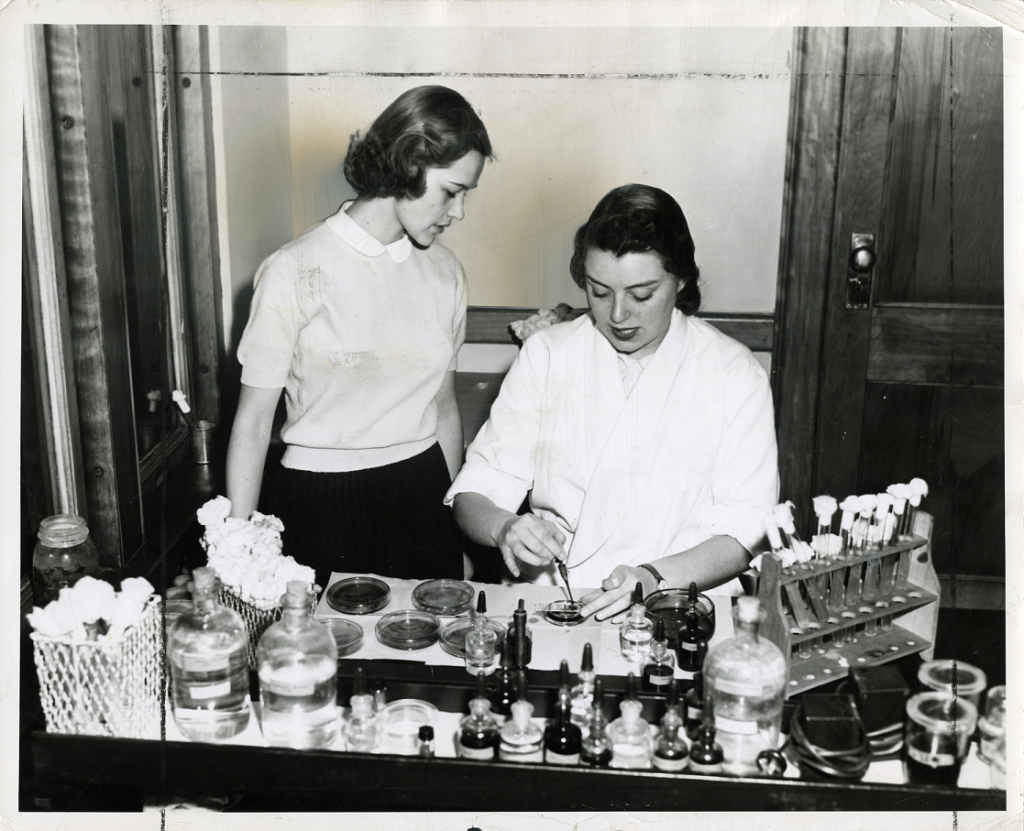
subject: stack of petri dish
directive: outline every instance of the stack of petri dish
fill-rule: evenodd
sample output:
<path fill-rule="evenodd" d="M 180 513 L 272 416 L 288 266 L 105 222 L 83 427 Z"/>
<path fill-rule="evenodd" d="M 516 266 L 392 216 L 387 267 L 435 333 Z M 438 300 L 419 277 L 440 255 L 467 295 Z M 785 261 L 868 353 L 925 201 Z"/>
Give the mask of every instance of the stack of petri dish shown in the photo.
<path fill-rule="evenodd" d="M 434 725 L 438 717 L 438 709 L 430 702 L 414 699 L 402 699 L 390 703 L 383 707 L 377 717 L 382 737 L 382 750 L 386 753 L 405 755 L 416 755 L 419 751 L 419 729 L 425 725 Z"/>
<path fill-rule="evenodd" d="M 410 651 L 426 648 L 439 641 L 440 623 L 437 617 L 427 612 L 416 610 L 401 610 L 384 615 L 377 623 L 375 630 L 378 641 L 386 646 L 396 649 Z"/>
<path fill-rule="evenodd" d="M 426 581 L 416 586 L 412 592 L 413 605 L 419 610 L 441 616 L 456 616 L 470 609 L 475 595 L 474 589 L 465 581 L 443 578 Z"/>
<path fill-rule="evenodd" d="M 329 587 L 326 596 L 327 604 L 333 609 L 341 613 L 354 615 L 371 614 L 387 606 L 391 597 L 390 587 L 383 581 L 369 576 L 357 576 L 340 580 Z"/>

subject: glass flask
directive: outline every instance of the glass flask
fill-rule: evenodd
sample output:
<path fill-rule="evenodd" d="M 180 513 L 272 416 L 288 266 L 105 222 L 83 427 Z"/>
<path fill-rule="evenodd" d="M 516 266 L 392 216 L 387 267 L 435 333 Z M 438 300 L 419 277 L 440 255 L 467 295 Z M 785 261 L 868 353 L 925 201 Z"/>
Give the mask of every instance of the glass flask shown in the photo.
<path fill-rule="evenodd" d="M 495 671 L 497 660 L 497 648 L 498 634 L 491 625 L 486 615 L 486 596 L 484 591 L 479 591 L 476 612 L 473 616 L 472 628 L 465 635 L 465 663 L 467 671 L 474 675 L 481 671 L 488 675 Z"/>
<path fill-rule="evenodd" d="M 777 749 L 787 674 L 786 659 L 776 645 L 759 637 L 761 614 L 759 602 L 755 597 L 739 597 L 734 611 L 735 636 L 709 649 L 703 668 L 705 695 L 705 708 L 713 713 L 714 725 L 723 754 L 723 771 L 728 774 L 742 776 L 758 774 L 756 759 L 760 751 Z"/>
<path fill-rule="evenodd" d="M 588 642 L 584 645 L 581 666 L 578 676 L 578 683 L 570 690 L 571 716 L 572 722 L 582 729 L 584 737 L 587 733 L 596 675 L 594 670 L 592 645 Z"/>
<path fill-rule="evenodd" d="M 635 587 L 632 599 L 632 604 L 627 617 L 620 627 L 620 646 L 623 656 L 629 661 L 643 666 L 650 652 L 653 635 L 653 624 L 646 611 L 643 601 L 643 593 L 642 584 L 638 582 Z"/>
<path fill-rule="evenodd" d="M 677 681 L 674 678 L 669 682 L 667 708 L 660 724 L 660 730 L 653 756 L 653 764 L 656 769 L 667 772 L 680 772 L 688 766 L 688 753 L 686 744 L 680 735 L 683 725 L 683 720 L 681 715 Z"/>
<path fill-rule="evenodd" d="M 267 744 L 302 749 L 327 747 L 336 740 L 339 722 L 337 699 L 337 647 L 333 637 L 326 627 L 310 617 L 316 598 L 309 593 L 307 584 L 301 581 L 289 581 L 281 601 L 282 619 L 267 628 L 261 637 L 257 649 L 257 662 L 260 690 L 262 731 Z"/>
<path fill-rule="evenodd" d="M 519 698 L 511 705 L 512 717 L 502 726 L 499 748 L 499 758 L 503 761 L 522 763 L 540 763 L 544 761 L 543 734 L 540 728 L 532 722 L 533 706 L 527 699 L 527 689 L 524 675 L 519 675 Z"/>
<path fill-rule="evenodd" d="M 581 764 L 597 767 L 607 767 L 611 761 L 612 755 L 611 743 L 607 735 L 608 722 L 604 712 L 604 692 L 602 679 L 595 679 L 592 704 L 583 736 L 581 748 Z"/>
<path fill-rule="evenodd" d="M 193 609 L 182 613 L 168 634 L 167 653 L 170 665 L 172 709 L 176 725 L 186 737 L 199 741 L 219 741 L 235 736 L 247 727 L 250 715 L 248 661 L 248 636 L 244 621 L 238 613 L 220 605 L 218 600 L 219 580 L 211 568 L 199 568 L 194 571 L 191 586 Z"/>
<path fill-rule="evenodd" d="M 461 719 L 457 748 L 458 757 L 475 760 L 492 760 L 496 758 L 500 739 L 498 724 L 490 712 L 491 704 L 487 697 L 486 676 L 482 671 L 478 673 L 476 695 L 469 703 L 470 713 Z"/>
<path fill-rule="evenodd" d="M 97 550 L 91 540 L 86 522 L 82 517 L 65 514 L 60 514 L 42 519 L 38 531 L 38 541 L 34 549 L 32 561 L 32 580 L 34 605 L 42 607 L 57 599 L 61 589 L 72 586 L 85 576 L 98 576 L 100 570 Z"/>
<path fill-rule="evenodd" d="M 350 716 L 344 730 L 346 750 L 370 752 L 377 750 L 379 733 L 374 708 L 374 696 L 369 691 L 362 666 L 355 670 L 352 694 L 350 698 Z"/>
<path fill-rule="evenodd" d="M 641 717 L 642 703 L 637 699 L 636 676 L 631 672 L 627 677 L 625 697 L 620 705 L 621 716 L 609 725 L 607 733 L 612 749 L 611 768 L 628 769 L 651 769 L 651 741 L 649 724 Z"/>
<path fill-rule="evenodd" d="M 646 683 L 656 690 L 664 689 L 674 677 L 674 671 L 675 657 L 669 649 L 667 640 L 665 636 L 665 625 L 663 620 L 658 619 L 655 626 L 650 654 L 644 667 L 644 679 Z"/>

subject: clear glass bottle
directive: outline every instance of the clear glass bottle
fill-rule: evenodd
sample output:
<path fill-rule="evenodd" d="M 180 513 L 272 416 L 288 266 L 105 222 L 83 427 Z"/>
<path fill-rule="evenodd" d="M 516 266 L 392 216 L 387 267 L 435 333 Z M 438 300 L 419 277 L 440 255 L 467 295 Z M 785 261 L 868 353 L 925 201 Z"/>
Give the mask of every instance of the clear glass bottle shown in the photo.
<path fill-rule="evenodd" d="M 693 684 L 683 696 L 684 714 L 684 721 L 687 738 L 692 742 L 696 740 L 704 720 L 704 696 L 703 673 L 698 671 L 693 677 Z"/>
<path fill-rule="evenodd" d="M 658 690 L 665 689 L 674 676 L 675 658 L 668 646 L 668 642 L 665 636 L 665 628 L 663 619 L 658 619 L 655 625 L 650 654 L 644 667 L 644 680 L 652 688 Z"/>
<path fill-rule="evenodd" d="M 704 664 L 705 708 L 713 713 L 715 730 L 724 755 L 723 770 L 727 774 L 743 776 L 758 774 L 756 760 L 760 751 L 777 749 L 787 674 L 786 658 L 775 644 L 758 636 L 762 610 L 756 597 L 739 597 L 734 610 L 735 636 L 710 648 Z"/>
<path fill-rule="evenodd" d="M 620 626 L 620 646 L 623 656 L 629 661 L 642 666 L 646 661 L 649 654 L 653 637 L 653 623 L 647 615 L 643 602 L 643 593 L 642 584 L 638 582 L 635 587 L 632 599 L 632 605 L 625 620 Z"/>
<path fill-rule="evenodd" d="M 621 715 L 609 725 L 607 732 L 612 750 L 611 768 L 628 769 L 651 769 L 651 738 L 649 724 L 641 717 L 642 703 L 637 699 L 636 676 L 631 672 L 627 677 L 625 697 L 620 705 Z"/>
<path fill-rule="evenodd" d="M 499 748 L 499 758 L 503 761 L 522 763 L 542 763 L 544 759 L 543 742 L 543 731 L 531 720 L 534 708 L 527 698 L 527 687 L 522 675 L 520 677 L 519 698 L 511 705 L 512 717 L 502 726 Z"/>
<path fill-rule="evenodd" d="M 692 673 L 700 671 L 707 652 L 707 637 L 698 608 L 698 595 L 696 583 L 691 583 L 689 589 L 688 606 L 682 623 L 679 628 L 677 638 L 679 663 L 680 669 Z"/>
<path fill-rule="evenodd" d="M 496 758 L 500 739 L 498 724 L 490 712 L 491 704 L 487 697 L 486 676 L 481 671 L 478 675 L 476 697 L 470 700 L 469 705 L 470 713 L 461 719 L 459 737 L 456 750 L 460 758 L 476 760 L 492 760 Z"/>
<path fill-rule="evenodd" d="M 61 589 L 72 586 L 85 576 L 97 577 L 100 570 L 97 550 L 90 537 L 86 522 L 82 517 L 64 514 L 60 514 L 42 519 L 38 531 L 38 541 L 33 551 L 32 566 L 32 580 L 34 604 L 41 607 L 57 599 Z"/>
<path fill-rule="evenodd" d="M 512 712 L 511 705 L 518 699 L 518 686 L 517 675 L 512 666 L 512 660 L 511 649 L 506 638 L 502 649 L 497 674 L 497 685 L 490 697 L 492 713 L 499 724 L 511 717 Z"/>
<path fill-rule="evenodd" d="M 473 626 L 466 634 L 465 641 L 465 663 L 467 671 L 474 675 L 481 671 L 488 675 L 494 673 L 497 662 L 497 646 L 498 636 L 486 615 L 486 595 L 484 591 L 479 591 L 476 612 L 473 616 Z"/>
<path fill-rule="evenodd" d="M 578 676 L 578 683 L 570 690 L 571 712 L 572 723 L 581 728 L 584 738 L 588 731 L 588 722 L 590 717 L 596 674 L 594 670 L 592 645 L 588 642 L 584 645 L 581 666 Z"/>
<path fill-rule="evenodd" d="M 369 690 L 373 697 L 373 708 L 375 714 L 380 713 L 387 704 L 387 687 L 385 679 L 379 677 L 375 677 L 369 680 Z"/>
<path fill-rule="evenodd" d="M 337 647 L 333 636 L 322 624 L 309 617 L 317 598 L 308 592 L 307 583 L 291 580 L 281 601 L 282 619 L 267 628 L 261 637 L 257 649 L 257 662 L 260 691 L 262 733 L 268 745 L 303 749 L 328 747 L 336 740 L 339 723 L 339 710 L 337 704 Z"/>
<path fill-rule="evenodd" d="M 545 762 L 549 764 L 562 765 L 579 765 L 582 739 L 582 730 L 571 721 L 571 700 L 568 661 L 562 660 L 560 667 L 560 684 L 558 692 L 558 700 L 554 717 L 549 722 L 544 733 Z"/>
<path fill-rule="evenodd" d="M 611 743 L 607 735 L 608 720 L 604 712 L 604 692 L 602 679 L 598 678 L 594 683 L 594 687 L 592 705 L 581 747 L 581 764 L 597 767 L 607 767 L 612 759 Z"/>
<path fill-rule="evenodd" d="M 363 670 L 360 666 L 355 671 L 352 694 L 350 700 L 351 713 L 344 730 L 346 747 L 349 751 L 372 752 L 377 749 L 379 738 L 379 731 L 374 710 L 374 697 L 368 690 Z"/>
<path fill-rule="evenodd" d="M 660 730 L 653 756 L 653 764 L 656 769 L 667 772 L 679 772 L 687 768 L 688 762 L 688 752 L 686 744 L 680 734 L 683 727 L 683 719 L 681 714 L 677 681 L 673 678 L 670 682 L 668 689 L 667 709 L 660 723 Z"/>
<path fill-rule="evenodd" d="M 248 637 L 244 621 L 238 613 L 220 605 L 218 600 L 219 580 L 211 568 L 199 568 L 194 571 L 190 588 L 194 607 L 180 616 L 168 633 L 167 650 L 171 673 L 171 695 L 174 720 L 182 734 L 191 739 L 201 741 L 218 741 L 237 735 L 248 726 L 250 714 L 248 661 Z"/>
<path fill-rule="evenodd" d="M 516 669 L 526 668 L 532 660 L 532 631 L 526 626 L 527 616 L 524 599 L 519 599 L 518 608 L 514 611 L 512 625 L 509 629 L 506 638 L 512 660 L 512 666 Z"/>

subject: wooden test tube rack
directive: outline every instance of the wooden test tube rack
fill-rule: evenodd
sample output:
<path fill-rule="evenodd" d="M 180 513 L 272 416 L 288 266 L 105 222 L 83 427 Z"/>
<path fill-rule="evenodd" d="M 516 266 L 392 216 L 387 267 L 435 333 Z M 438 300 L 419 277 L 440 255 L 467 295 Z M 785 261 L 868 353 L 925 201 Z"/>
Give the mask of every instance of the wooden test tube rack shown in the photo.
<path fill-rule="evenodd" d="M 882 664 L 914 653 L 930 651 L 934 640 L 938 606 L 938 581 L 930 559 L 931 515 L 917 513 L 913 536 L 882 548 L 858 550 L 846 556 L 820 559 L 783 568 L 779 557 L 769 553 L 763 556 L 757 594 L 766 615 L 760 631 L 780 648 L 788 660 L 789 680 L 787 695 L 794 695 L 846 676 L 851 668 Z"/>

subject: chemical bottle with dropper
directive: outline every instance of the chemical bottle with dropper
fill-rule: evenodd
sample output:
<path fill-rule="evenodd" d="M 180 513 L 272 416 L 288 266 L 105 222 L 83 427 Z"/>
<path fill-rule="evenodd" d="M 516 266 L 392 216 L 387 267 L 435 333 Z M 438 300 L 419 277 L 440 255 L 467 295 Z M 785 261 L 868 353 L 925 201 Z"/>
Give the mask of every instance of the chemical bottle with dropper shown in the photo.
<path fill-rule="evenodd" d="M 513 661 L 512 666 L 516 669 L 526 669 L 532 660 L 532 632 L 527 626 L 527 614 L 524 600 L 520 599 L 516 610 L 514 611 L 512 625 L 508 631 L 507 636 L 508 643 L 511 648 Z"/>
<path fill-rule="evenodd" d="M 665 633 L 665 625 L 663 620 L 659 618 L 655 625 L 654 634 L 650 654 L 644 667 L 644 679 L 647 685 L 657 690 L 665 689 L 674 675 L 674 656 L 669 650 L 668 643 Z"/>
<path fill-rule="evenodd" d="M 673 678 L 669 683 L 667 705 L 666 711 L 660 723 L 660 730 L 653 756 L 653 764 L 656 769 L 667 772 L 679 772 L 685 769 L 688 763 L 688 753 L 686 743 L 680 735 L 683 725 L 683 720 L 681 715 L 677 680 Z"/>
<path fill-rule="evenodd" d="M 572 722 L 581 728 L 584 736 L 586 736 L 588 729 L 587 723 L 589 719 L 596 676 L 594 669 L 592 645 L 588 642 L 584 645 L 580 670 L 578 676 L 578 682 L 570 691 Z"/>
<path fill-rule="evenodd" d="M 371 752 L 377 749 L 379 733 L 374 712 L 374 697 L 368 690 L 363 668 L 359 667 L 355 671 L 352 694 L 350 698 L 351 713 L 345 728 L 346 749 L 353 751 Z"/>
<path fill-rule="evenodd" d="M 492 760 L 496 758 L 500 739 L 498 724 L 490 712 L 491 704 L 487 697 L 486 675 L 481 671 L 477 677 L 476 695 L 469 703 L 470 713 L 461 719 L 457 751 L 459 758 L 477 760 Z"/>
<path fill-rule="evenodd" d="M 519 674 L 519 698 L 512 704 L 512 717 L 502 726 L 499 748 L 499 758 L 503 761 L 521 763 L 542 763 L 544 758 L 543 745 L 543 732 L 532 720 L 534 707 L 528 700 L 528 689 L 524 674 Z"/>
<path fill-rule="evenodd" d="M 518 677 L 512 665 L 513 660 L 511 647 L 506 637 L 503 643 L 500 652 L 499 668 L 496 674 L 497 678 L 497 685 L 490 695 L 491 711 L 499 725 L 512 715 L 511 705 L 518 699 Z"/>
<path fill-rule="evenodd" d="M 620 627 L 620 645 L 621 651 L 626 660 L 640 665 L 642 672 L 642 667 L 650 653 L 653 636 L 653 623 L 647 615 L 643 600 L 643 591 L 642 584 L 638 582 L 635 587 L 632 598 L 632 604 L 627 617 Z"/>
<path fill-rule="evenodd" d="M 476 613 L 472 617 L 472 627 L 467 633 L 465 639 L 465 663 L 467 671 L 472 675 L 476 675 L 481 671 L 488 675 L 494 673 L 497 663 L 497 647 L 498 635 L 486 615 L 486 593 L 481 590 L 478 594 Z"/>
<path fill-rule="evenodd" d="M 582 739 L 581 729 L 571 721 L 570 679 L 567 660 L 562 660 L 560 667 L 560 681 L 555 716 L 549 721 L 544 734 L 545 762 L 549 764 L 564 765 L 579 765 Z"/>
<path fill-rule="evenodd" d="M 625 696 L 620 705 L 621 716 L 609 725 L 607 733 L 611 742 L 612 750 L 611 768 L 632 769 L 649 769 L 651 765 L 651 740 L 649 724 L 641 717 L 642 705 L 637 698 L 636 676 L 631 671 L 627 677 Z"/>
<path fill-rule="evenodd" d="M 586 733 L 582 741 L 581 750 L 581 764 L 597 767 L 607 767 L 612 759 L 611 742 L 607 735 L 608 720 L 604 712 L 605 699 L 602 679 L 597 678 L 594 683 L 592 706 L 587 720 Z"/>

